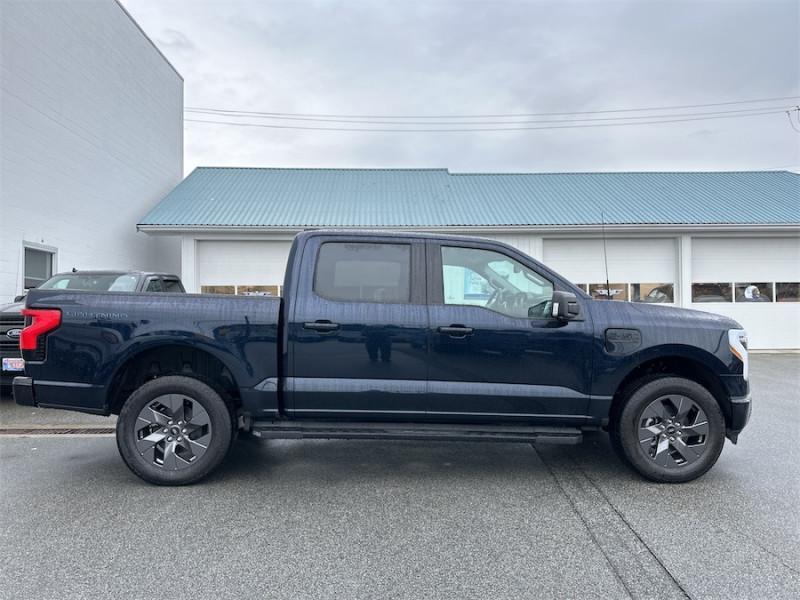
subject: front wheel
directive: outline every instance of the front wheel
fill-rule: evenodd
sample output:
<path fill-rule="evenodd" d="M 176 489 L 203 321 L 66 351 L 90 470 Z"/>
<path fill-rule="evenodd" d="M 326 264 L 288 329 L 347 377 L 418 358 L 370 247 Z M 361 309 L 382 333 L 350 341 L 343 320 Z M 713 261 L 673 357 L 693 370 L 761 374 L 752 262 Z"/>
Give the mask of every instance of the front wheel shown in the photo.
<path fill-rule="evenodd" d="M 725 437 L 725 421 L 717 401 L 708 390 L 696 382 L 681 377 L 662 377 L 649 382 L 636 389 L 626 401 L 611 432 L 614 445 L 628 464 L 644 477 L 657 482 L 686 482 L 700 477 L 715 464 L 723 448 Z"/>
<path fill-rule="evenodd" d="M 227 404 L 215 390 L 199 380 L 182 376 L 167 376 L 147 382 L 134 392 L 124 404 L 119 416 L 116 433 L 118 449 L 127 466 L 138 476 L 148 482 L 160 485 L 183 485 L 195 482 L 206 476 L 222 462 L 231 444 L 234 421 Z"/>

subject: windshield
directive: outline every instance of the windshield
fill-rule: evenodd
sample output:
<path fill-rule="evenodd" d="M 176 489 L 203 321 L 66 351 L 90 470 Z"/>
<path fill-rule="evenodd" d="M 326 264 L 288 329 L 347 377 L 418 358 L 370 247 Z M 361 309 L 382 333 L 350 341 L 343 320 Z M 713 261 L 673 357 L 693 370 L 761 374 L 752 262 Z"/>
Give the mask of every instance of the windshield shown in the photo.
<path fill-rule="evenodd" d="M 84 291 L 94 291 L 99 292 L 108 291 L 131 292 L 135 291 L 138 279 L 136 275 L 124 274 L 92 274 L 71 273 L 54 276 L 38 287 L 42 289 L 58 289 Z"/>

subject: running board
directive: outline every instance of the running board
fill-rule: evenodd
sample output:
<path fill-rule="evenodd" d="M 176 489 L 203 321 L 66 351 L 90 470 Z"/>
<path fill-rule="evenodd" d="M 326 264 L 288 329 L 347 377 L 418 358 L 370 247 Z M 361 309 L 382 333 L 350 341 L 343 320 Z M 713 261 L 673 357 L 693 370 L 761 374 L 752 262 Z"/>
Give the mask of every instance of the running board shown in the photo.
<path fill-rule="evenodd" d="M 517 442 L 563 444 L 574 445 L 582 442 L 582 431 L 576 428 L 558 427 L 542 427 L 511 425 L 402 423 L 342 422 L 257 421 L 253 423 L 252 434 L 256 437 L 267 439 L 371 439 L 394 440 L 438 441 Z"/>

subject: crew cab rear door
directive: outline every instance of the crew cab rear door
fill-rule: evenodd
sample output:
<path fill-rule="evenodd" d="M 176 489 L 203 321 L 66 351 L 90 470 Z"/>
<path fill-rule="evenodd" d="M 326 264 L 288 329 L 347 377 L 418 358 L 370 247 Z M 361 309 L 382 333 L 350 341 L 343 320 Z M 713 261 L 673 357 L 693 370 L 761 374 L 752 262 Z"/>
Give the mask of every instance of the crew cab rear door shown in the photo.
<path fill-rule="evenodd" d="M 424 414 L 426 401 L 428 319 L 426 301 L 425 241 L 411 237 L 332 234 L 310 237 L 303 247 L 299 275 L 287 318 L 288 368 L 284 383 L 287 412 L 296 417 L 330 418 L 415 419 Z"/>
<path fill-rule="evenodd" d="M 529 421 L 543 423 L 582 423 L 588 411 L 591 376 L 591 327 L 587 309 L 579 320 L 562 322 L 552 317 L 552 297 L 554 289 L 569 291 L 554 275 L 523 254 L 489 242 L 455 240 L 451 242 L 429 241 L 428 248 L 429 316 L 430 320 L 429 413 L 453 421 Z"/>

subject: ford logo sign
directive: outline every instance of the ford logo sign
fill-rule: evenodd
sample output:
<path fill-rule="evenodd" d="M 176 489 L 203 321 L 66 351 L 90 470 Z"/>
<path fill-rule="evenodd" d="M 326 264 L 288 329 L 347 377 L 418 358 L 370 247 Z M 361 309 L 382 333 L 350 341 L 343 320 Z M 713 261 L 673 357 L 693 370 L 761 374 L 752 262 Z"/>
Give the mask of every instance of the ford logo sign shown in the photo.
<path fill-rule="evenodd" d="M 6 332 L 6 336 L 12 339 L 16 339 L 20 338 L 22 330 L 18 328 L 13 328 L 15 329 L 11 329 Z"/>

